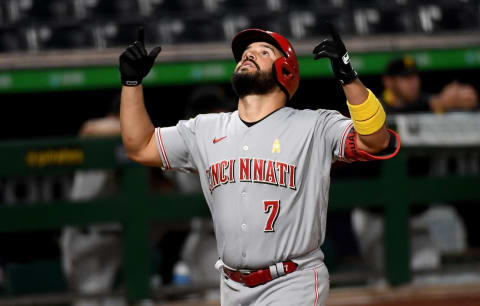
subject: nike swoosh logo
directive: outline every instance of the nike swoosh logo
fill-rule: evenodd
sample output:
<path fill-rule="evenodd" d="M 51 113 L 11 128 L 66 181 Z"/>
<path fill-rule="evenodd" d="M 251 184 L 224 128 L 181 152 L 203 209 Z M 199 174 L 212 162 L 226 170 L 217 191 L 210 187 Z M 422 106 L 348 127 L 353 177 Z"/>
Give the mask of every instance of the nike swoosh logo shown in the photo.
<path fill-rule="evenodd" d="M 225 137 L 218 138 L 214 138 L 213 140 L 213 144 L 215 144 L 222 140 L 226 138 L 228 136 L 223 136 Z"/>

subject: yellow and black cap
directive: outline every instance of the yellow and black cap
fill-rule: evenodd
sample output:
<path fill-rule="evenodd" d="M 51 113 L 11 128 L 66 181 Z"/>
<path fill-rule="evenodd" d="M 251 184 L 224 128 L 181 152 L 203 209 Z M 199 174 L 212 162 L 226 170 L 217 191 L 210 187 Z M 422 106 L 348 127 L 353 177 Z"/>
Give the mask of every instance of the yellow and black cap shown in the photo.
<path fill-rule="evenodd" d="M 388 63 L 384 74 L 390 76 L 407 76 L 417 74 L 418 72 L 417 66 L 415 60 L 412 56 L 402 56 L 404 57 L 395 58 Z"/>

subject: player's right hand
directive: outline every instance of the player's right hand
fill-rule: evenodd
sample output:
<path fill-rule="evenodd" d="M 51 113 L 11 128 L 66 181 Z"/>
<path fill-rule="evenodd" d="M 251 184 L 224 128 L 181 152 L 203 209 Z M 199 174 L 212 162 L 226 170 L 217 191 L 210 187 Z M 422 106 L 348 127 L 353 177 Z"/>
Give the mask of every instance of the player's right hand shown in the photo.
<path fill-rule="evenodd" d="M 124 86 L 136 86 L 140 84 L 145 76 L 150 72 L 156 58 L 161 50 L 160 46 L 153 48 L 148 54 L 145 48 L 144 41 L 144 27 L 139 27 L 137 34 L 137 40 L 128 46 L 124 52 L 119 56 L 119 68 L 121 75 L 121 81 Z"/>

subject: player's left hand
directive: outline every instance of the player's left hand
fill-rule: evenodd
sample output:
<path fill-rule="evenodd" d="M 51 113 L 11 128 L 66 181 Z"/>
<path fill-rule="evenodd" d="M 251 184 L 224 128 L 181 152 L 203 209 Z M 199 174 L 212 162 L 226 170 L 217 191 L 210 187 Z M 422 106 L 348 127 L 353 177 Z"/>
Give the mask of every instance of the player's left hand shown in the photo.
<path fill-rule="evenodd" d="M 331 62 L 332 69 L 336 77 L 340 82 L 343 85 L 350 83 L 357 78 L 357 72 L 353 68 L 350 62 L 349 55 L 343 42 L 340 37 L 332 23 L 326 23 L 333 39 L 325 39 L 318 45 L 314 48 L 313 53 L 315 55 L 314 60 L 321 58 L 329 58 Z"/>

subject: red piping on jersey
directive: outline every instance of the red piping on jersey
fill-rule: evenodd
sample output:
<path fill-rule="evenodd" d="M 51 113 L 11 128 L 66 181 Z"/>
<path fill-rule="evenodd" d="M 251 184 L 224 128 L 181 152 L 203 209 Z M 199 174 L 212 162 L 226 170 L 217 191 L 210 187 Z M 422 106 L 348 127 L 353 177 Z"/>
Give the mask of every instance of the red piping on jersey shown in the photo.
<path fill-rule="evenodd" d="M 346 157 L 344 155 L 345 140 L 348 133 L 352 127 L 353 126 L 353 122 L 352 122 L 347 125 L 347 126 L 344 130 L 342 134 L 340 146 L 339 155 L 342 158 Z"/>
<path fill-rule="evenodd" d="M 348 135 L 347 138 L 345 158 L 349 161 L 359 161 L 380 160 L 384 160 L 389 159 L 395 156 L 399 152 L 401 145 L 401 141 L 399 135 L 391 129 L 387 129 L 391 137 L 395 137 L 396 141 L 396 147 L 393 153 L 385 155 L 377 155 L 371 154 L 365 151 L 358 149 L 357 137 L 357 133 L 355 130 L 351 130 Z"/>
<path fill-rule="evenodd" d="M 317 305 L 319 296 L 318 291 L 318 282 L 317 269 L 312 270 L 314 271 L 314 285 L 315 295 L 314 306 L 316 306 Z"/>
<path fill-rule="evenodd" d="M 161 136 L 160 128 L 157 128 L 157 138 L 158 138 L 161 151 L 163 157 L 166 163 L 165 167 L 166 165 L 167 170 L 169 170 L 171 169 L 170 164 L 168 160 L 164 146 L 162 137 Z"/>

